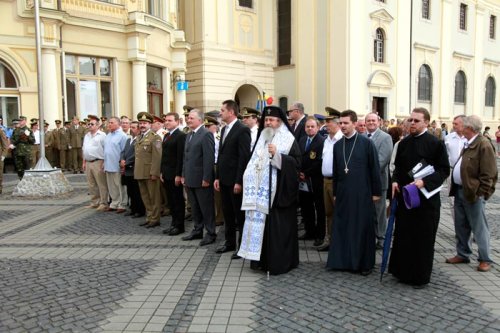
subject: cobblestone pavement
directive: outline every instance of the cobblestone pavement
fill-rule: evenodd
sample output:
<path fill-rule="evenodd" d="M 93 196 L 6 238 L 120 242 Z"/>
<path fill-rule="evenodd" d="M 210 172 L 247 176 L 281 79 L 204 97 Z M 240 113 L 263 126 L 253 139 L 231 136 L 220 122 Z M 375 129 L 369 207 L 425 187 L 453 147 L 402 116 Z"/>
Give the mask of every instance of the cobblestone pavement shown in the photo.
<path fill-rule="evenodd" d="M 4 194 L 0 195 L 0 332 L 373 332 L 500 332 L 500 272 L 495 265 L 489 273 L 480 273 L 475 270 L 476 263 L 452 266 L 444 263 L 445 258 L 454 255 L 454 232 L 451 214 L 451 200 L 442 192 L 442 216 L 437 238 L 434 270 L 430 286 L 419 291 L 398 282 L 388 274 L 381 283 L 377 272 L 365 277 L 358 274 L 327 271 L 323 268 L 328 253 L 314 251 L 311 241 L 300 241 L 300 267 L 287 274 L 268 278 L 264 274 L 250 270 L 248 261 L 230 259 L 230 253 L 219 255 L 214 252 L 217 244 L 199 248 L 198 241 L 183 242 L 179 236 L 171 237 L 161 234 L 162 228 L 146 229 L 138 226 L 140 221 L 112 213 L 102 213 L 85 207 L 88 201 L 84 175 L 66 175 L 75 189 L 73 193 L 56 198 L 36 200 L 8 196 L 17 182 L 14 175 L 4 175 Z M 494 196 L 488 201 L 486 214 L 490 223 L 493 259 L 500 264 L 500 186 Z M 167 227 L 170 217 L 162 217 L 162 226 Z M 377 256 L 377 271 L 381 261 Z M 218 235 L 224 234 L 219 226 Z"/>

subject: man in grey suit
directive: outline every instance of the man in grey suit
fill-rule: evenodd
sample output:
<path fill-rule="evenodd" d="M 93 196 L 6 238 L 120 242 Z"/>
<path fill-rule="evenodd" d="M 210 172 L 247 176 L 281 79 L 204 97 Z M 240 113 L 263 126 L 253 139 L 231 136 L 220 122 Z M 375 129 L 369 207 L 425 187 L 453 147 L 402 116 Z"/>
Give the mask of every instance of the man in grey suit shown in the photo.
<path fill-rule="evenodd" d="M 208 245 L 216 241 L 215 224 L 214 187 L 213 189 L 214 176 L 215 148 L 214 137 L 212 133 L 205 129 L 204 124 L 204 113 L 197 109 L 193 109 L 189 113 L 187 120 L 190 131 L 186 139 L 184 151 L 184 157 L 181 182 L 186 188 L 189 201 L 191 205 L 194 224 L 194 229 L 190 234 L 181 238 L 184 240 L 202 239 L 200 246 Z M 205 227 L 207 234 L 203 238 L 203 228 Z"/>
<path fill-rule="evenodd" d="M 377 239 L 377 248 L 382 248 L 383 246 L 387 224 L 386 207 L 386 200 L 388 185 L 389 184 L 388 175 L 389 165 L 392 153 L 393 145 L 391 136 L 380 129 L 380 117 L 375 113 L 369 113 L 365 118 L 367 132 L 367 136 L 371 139 L 375 146 L 377 151 L 380 168 L 380 174 L 382 189 L 381 199 L 374 202 L 376 210 L 376 217 L 377 224 L 375 228 Z"/>

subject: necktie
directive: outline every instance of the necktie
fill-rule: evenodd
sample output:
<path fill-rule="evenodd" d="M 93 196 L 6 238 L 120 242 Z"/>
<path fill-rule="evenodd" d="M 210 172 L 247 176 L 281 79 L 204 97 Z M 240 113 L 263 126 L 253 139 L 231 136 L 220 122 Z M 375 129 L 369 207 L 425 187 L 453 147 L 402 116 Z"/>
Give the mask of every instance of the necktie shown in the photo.
<path fill-rule="evenodd" d="M 189 137 L 188 141 L 189 143 L 192 139 L 195 133 L 196 132 L 192 131 Z"/>
<path fill-rule="evenodd" d="M 224 131 L 224 134 L 222 138 L 222 144 L 224 143 L 225 139 L 227 136 L 230 129 L 228 126 L 227 126 Z"/>
<path fill-rule="evenodd" d="M 308 137 L 306 143 L 305 151 L 308 151 L 312 140 L 310 139 L 312 138 Z"/>
<path fill-rule="evenodd" d="M 371 138 L 372 134 L 370 133 L 368 133 L 368 138 Z"/>
<path fill-rule="evenodd" d="M 165 134 L 163 142 L 166 142 L 169 138 L 171 134 L 169 133 L 171 132 L 169 132 Z"/>

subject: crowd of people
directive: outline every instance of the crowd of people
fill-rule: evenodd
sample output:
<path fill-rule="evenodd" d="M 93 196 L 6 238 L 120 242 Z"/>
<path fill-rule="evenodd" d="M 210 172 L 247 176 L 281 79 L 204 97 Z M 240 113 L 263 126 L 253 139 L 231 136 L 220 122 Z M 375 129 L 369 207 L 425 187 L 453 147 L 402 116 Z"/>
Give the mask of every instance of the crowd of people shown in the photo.
<path fill-rule="evenodd" d="M 251 260 L 251 268 L 282 275 L 299 265 L 299 240 L 311 240 L 315 250 L 328 252 L 327 268 L 369 275 L 374 268 L 376 251 L 393 237 L 386 236 L 388 207 L 392 199 L 397 202 L 395 231 L 388 271 L 402 282 L 421 288 L 430 282 L 434 253 L 434 245 L 440 217 L 441 204 L 439 192 L 447 178 L 454 198 L 454 220 L 457 239 L 457 255 L 445 261 L 450 264 L 468 263 L 472 254 L 471 241 L 473 235 L 479 249 L 477 270 L 483 272 L 491 268 L 488 224 L 484 212 L 486 200 L 493 194 L 497 180 L 496 152 L 500 145 L 500 126 L 496 134 L 496 148 L 486 126 L 484 132 L 480 117 L 459 115 L 454 118 L 452 131 L 432 120 L 425 108 L 414 108 L 408 118 L 384 120 L 374 112 L 360 118 L 353 110 L 339 111 L 326 106 L 326 115 L 307 116 L 303 103 L 295 102 L 286 111 L 276 106 L 267 106 L 261 111 L 246 107 L 241 110 L 234 100 L 225 100 L 219 110 L 206 113 L 188 106 L 184 106 L 186 127 L 178 113 L 169 113 L 160 117 L 141 111 L 134 120 L 124 116 L 105 119 L 90 114 L 82 123 L 76 118 L 69 122 L 56 121 L 56 129 L 49 131 L 46 123 L 44 127 L 47 157 L 53 166 L 75 173 L 86 173 L 90 196 L 89 208 L 143 219 L 139 225 L 149 228 L 160 227 L 161 216 L 171 214 L 171 222 L 162 232 L 170 236 L 182 235 L 184 241 L 199 239 L 201 247 L 216 241 L 216 225 L 224 224 L 224 242 L 216 249 L 217 253 L 231 252 L 231 259 L 245 258 Z M 15 164 L 19 177 L 39 159 L 40 138 L 37 119 L 32 119 L 31 128 L 26 127 L 26 117 L 20 117 L 14 131 L 0 127 L 2 163 L 8 150 L 14 150 Z M 193 229 L 186 233 L 185 220 L 189 213 L 194 223 Z M 298 222 L 303 223 L 305 233 L 299 234 Z"/>

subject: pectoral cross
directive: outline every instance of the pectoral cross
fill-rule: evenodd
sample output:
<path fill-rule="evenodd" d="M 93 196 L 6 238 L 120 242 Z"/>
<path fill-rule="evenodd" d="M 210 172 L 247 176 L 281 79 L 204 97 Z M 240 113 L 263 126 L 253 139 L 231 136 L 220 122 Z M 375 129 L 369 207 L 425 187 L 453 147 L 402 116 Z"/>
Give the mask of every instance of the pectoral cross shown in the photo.
<path fill-rule="evenodd" d="M 348 173 L 349 169 L 346 167 L 344 170 L 346 174 Z"/>

